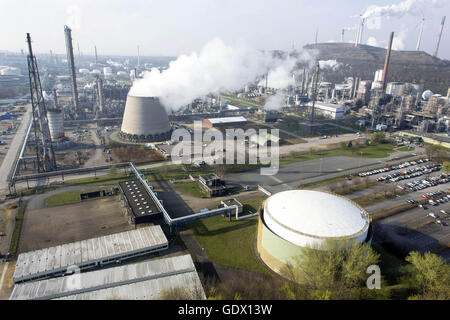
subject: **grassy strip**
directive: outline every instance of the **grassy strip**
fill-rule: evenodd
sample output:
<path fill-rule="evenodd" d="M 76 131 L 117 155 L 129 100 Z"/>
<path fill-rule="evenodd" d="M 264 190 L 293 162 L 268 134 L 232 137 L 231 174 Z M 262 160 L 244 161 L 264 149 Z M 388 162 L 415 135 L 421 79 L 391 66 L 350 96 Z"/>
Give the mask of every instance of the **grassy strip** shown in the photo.
<path fill-rule="evenodd" d="M 371 194 L 363 196 L 353 199 L 352 200 L 362 206 L 367 206 L 375 203 L 382 202 L 386 200 L 395 198 L 397 195 L 402 194 L 405 192 L 403 191 L 395 189 L 392 191 L 387 191 L 383 193 L 373 194 Z"/>
<path fill-rule="evenodd" d="M 222 96 L 229 100 L 233 103 L 240 104 L 249 107 L 257 108 L 261 108 L 263 105 L 264 104 L 253 100 L 252 100 L 240 98 L 228 95 L 226 95 L 222 94 Z"/>
<path fill-rule="evenodd" d="M 23 223 L 24 216 L 25 210 L 25 205 L 21 204 L 19 207 L 16 215 L 14 228 L 10 243 L 9 251 L 10 257 L 14 257 L 16 256 L 20 238 L 21 231 Z"/>
<path fill-rule="evenodd" d="M 396 151 L 410 151 L 414 150 L 414 148 L 407 146 L 402 146 L 397 148 L 396 147 Z"/>
<path fill-rule="evenodd" d="M 416 207 L 416 204 L 405 203 L 386 209 L 381 209 L 374 212 L 369 215 L 371 216 L 373 221 L 380 220 L 399 213 L 409 210 Z M 419 202 L 419 204 L 423 204 L 427 202 L 425 199 L 415 200 Z"/>
<path fill-rule="evenodd" d="M 96 190 L 92 190 L 72 191 L 60 193 L 50 196 L 49 197 L 45 199 L 45 204 L 50 207 L 59 206 L 78 203 L 82 202 L 80 195 L 83 193 L 99 191 L 104 189 L 98 189 Z M 97 198 L 93 198 L 89 200 L 92 200 L 99 199 L 103 197 L 99 197 Z"/>
<path fill-rule="evenodd" d="M 104 175 L 100 175 L 96 177 L 89 177 L 85 178 L 75 179 L 68 180 L 63 183 L 61 182 L 56 183 L 58 184 L 71 185 L 89 185 L 93 186 L 110 185 L 117 184 L 122 181 L 126 181 L 130 179 L 129 174 L 123 173 L 111 173 Z"/>
<path fill-rule="evenodd" d="M 350 184 L 350 182 L 344 181 L 348 183 L 340 187 L 336 187 L 330 188 L 330 192 L 331 191 L 337 194 L 344 195 L 351 194 L 355 192 L 363 190 L 369 188 L 373 186 L 378 182 L 374 181 L 362 181 L 356 184 Z"/>

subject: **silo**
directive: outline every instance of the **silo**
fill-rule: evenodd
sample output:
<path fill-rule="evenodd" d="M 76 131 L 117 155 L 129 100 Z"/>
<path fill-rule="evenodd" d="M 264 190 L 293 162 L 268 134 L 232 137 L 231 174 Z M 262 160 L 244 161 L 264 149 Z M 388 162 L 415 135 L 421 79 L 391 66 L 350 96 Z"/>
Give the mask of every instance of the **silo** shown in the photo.
<path fill-rule="evenodd" d="M 171 137 L 171 127 L 166 110 L 162 105 L 158 97 L 140 97 L 128 95 L 125 107 L 121 129 L 119 136 L 124 140 L 134 142 L 148 142 L 169 140 Z"/>
<path fill-rule="evenodd" d="M 64 123 L 62 110 L 56 109 L 51 109 L 47 110 L 47 115 L 50 134 L 52 141 L 56 141 L 60 140 L 65 137 L 64 136 Z"/>

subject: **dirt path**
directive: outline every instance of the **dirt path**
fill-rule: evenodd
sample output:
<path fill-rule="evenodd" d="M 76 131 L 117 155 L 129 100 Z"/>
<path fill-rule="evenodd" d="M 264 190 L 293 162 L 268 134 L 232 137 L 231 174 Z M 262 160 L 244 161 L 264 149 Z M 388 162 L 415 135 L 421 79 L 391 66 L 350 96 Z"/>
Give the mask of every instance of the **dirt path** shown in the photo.
<path fill-rule="evenodd" d="M 101 144 L 99 137 L 98 137 L 96 132 L 92 132 L 92 133 L 91 137 L 94 143 L 95 147 L 93 155 L 85 162 L 83 167 L 90 167 L 104 165 L 106 164 L 105 158 L 103 154 L 103 147 Z"/>

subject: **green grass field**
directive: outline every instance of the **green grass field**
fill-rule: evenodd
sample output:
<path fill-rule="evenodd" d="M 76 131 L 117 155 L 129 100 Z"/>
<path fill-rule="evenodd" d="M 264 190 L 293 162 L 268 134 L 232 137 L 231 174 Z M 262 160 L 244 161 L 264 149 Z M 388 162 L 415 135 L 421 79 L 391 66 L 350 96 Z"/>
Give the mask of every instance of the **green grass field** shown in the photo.
<path fill-rule="evenodd" d="M 395 146 L 392 144 L 380 144 L 372 146 L 363 146 L 356 148 L 353 150 L 340 148 L 340 149 L 317 151 L 300 154 L 291 155 L 284 157 L 280 158 L 280 165 L 296 162 L 310 160 L 327 157 L 338 156 L 343 156 L 360 157 L 362 152 L 362 157 L 367 158 L 381 158 L 388 157 L 394 150 Z"/>
<path fill-rule="evenodd" d="M 15 219 L 15 223 L 13 233 L 11 237 L 9 250 L 9 254 L 13 257 L 16 256 L 22 228 L 24 217 L 25 210 L 25 206 L 23 204 L 19 206 L 17 214 Z"/>
<path fill-rule="evenodd" d="M 215 262 L 222 265 L 236 268 L 260 273 L 269 274 L 268 270 L 264 266 L 255 255 L 254 249 L 257 229 L 257 217 L 236 221 L 228 222 L 228 219 L 221 216 L 215 216 L 192 223 L 191 227 L 194 237 L 203 249 L 204 248 L 209 258 Z"/>
<path fill-rule="evenodd" d="M 178 182 L 173 184 L 174 189 L 179 189 L 188 193 L 193 196 L 200 198 L 202 197 L 206 197 L 204 193 L 202 191 L 197 182 L 191 181 L 187 181 L 189 182 Z"/>

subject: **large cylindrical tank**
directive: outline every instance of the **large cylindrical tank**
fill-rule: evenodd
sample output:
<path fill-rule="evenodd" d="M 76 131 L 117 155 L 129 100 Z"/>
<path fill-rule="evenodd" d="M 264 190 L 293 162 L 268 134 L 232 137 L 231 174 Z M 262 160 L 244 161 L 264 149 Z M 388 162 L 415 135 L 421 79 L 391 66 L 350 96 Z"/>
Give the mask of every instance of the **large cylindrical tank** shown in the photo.
<path fill-rule="evenodd" d="M 61 140 L 64 136 L 64 125 L 63 114 L 61 110 L 55 109 L 49 109 L 47 112 L 47 116 L 50 134 L 52 141 Z"/>
<path fill-rule="evenodd" d="M 158 97 L 139 97 L 128 95 L 125 107 L 121 129 L 119 134 L 122 139 L 134 142 L 141 142 L 162 141 L 170 139 L 171 135 L 171 127 L 166 110 L 162 105 Z"/>
<path fill-rule="evenodd" d="M 291 190 L 274 194 L 265 201 L 264 208 L 260 213 L 257 236 L 257 250 L 262 260 L 274 271 L 281 274 L 288 264 L 297 264 L 305 249 L 326 250 L 326 245 L 334 243 L 340 246 L 348 246 L 354 242 L 363 243 L 370 243 L 373 235 L 371 230 L 369 214 L 361 207 L 352 201 L 339 195 L 325 192 L 306 190 Z"/>

